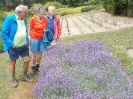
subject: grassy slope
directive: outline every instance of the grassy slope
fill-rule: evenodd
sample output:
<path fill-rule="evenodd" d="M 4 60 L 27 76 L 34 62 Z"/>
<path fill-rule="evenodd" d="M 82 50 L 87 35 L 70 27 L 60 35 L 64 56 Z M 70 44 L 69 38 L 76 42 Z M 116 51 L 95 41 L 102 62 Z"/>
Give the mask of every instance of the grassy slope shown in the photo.
<path fill-rule="evenodd" d="M 22 72 L 23 68 L 22 70 L 23 63 L 21 58 L 19 59 L 18 60 L 16 66 L 16 76 L 18 80 L 19 84 L 20 85 L 16 88 L 12 88 L 11 85 L 11 77 L 9 69 L 10 69 L 9 64 L 10 63 L 8 58 L 8 54 L 6 53 L 0 53 L 0 99 L 20 99 L 21 96 L 21 99 L 31 99 L 30 92 L 32 90 L 33 86 L 35 83 L 36 82 L 32 83 L 22 82 L 21 80 Z M 34 76 L 28 75 L 32 78 Z M 30 72 L 30 67 L 29 70 Z"/>
<path fill-rule="evenodd" d="M 130 67 L 132 73 L 133 67 L 132 69 L 133 65 L 132 64 L 133 58 L 132 58 L 127 55 L 127 51 L 129 48 L 133 48 L 133 27 L 131 28 L 127 28 L 110 32 L 98 33 L 91 34 L 87 34 L 75 36 L 59 39 L 59 42 L 72 42 L 77 40 L 92 39 L 97 39 L 104 42 L 108 47 L 112 53 L 121 59 L 123 63 L 123 65 Z M 14 89 L 15 88 L 11 88 L 10 78 L 9 63 L 8 57 L 7 53 L 4 53 L 0 54 L 0 64 L 1 62 L 0 69 L 0 99 L 17 99 L 21 97 L 23 99 L 27 99 L 31 98 L 30 95 L 31 94 L 26 92 L 30 92 L 31 89 L 34 84 L 33 82 L 32 84 L 22 83 L 20 81 L 18 88 Z M 22 73 L 22 61 L 20 58 L 17 63 L 16 70 L 16 75 L 19 80 Z"/>

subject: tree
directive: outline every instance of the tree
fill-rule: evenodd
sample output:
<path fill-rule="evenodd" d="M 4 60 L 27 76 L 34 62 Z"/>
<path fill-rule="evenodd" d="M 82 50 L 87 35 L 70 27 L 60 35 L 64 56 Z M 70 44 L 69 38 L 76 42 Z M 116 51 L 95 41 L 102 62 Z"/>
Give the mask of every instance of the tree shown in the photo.
<path fill-rule="evenodd" d="M 66 4 L 66 0 L 62 0 L 62 3 L 65 4 Z"/>
<path fill-rule="evenodd" d="M 17 5 L 23 3 L 19 0 L 6 0 L 4 1 L 5 7 L 9 10 L 10 10 L 14 9 Z"/>
<path fill-rule="evenodd" d="M 31 5 L 37 2 L 34 0 L 23 0 L 23 4 L 28 6 L 29 8 L 33 6 Z"/>

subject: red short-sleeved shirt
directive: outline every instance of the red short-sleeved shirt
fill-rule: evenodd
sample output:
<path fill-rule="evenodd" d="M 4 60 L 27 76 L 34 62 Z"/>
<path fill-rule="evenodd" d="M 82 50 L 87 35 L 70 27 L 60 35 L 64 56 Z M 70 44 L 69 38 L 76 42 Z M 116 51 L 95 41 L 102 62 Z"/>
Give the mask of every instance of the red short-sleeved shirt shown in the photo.
<path fill-rule="evenodd" d="M 48 25 L 47 20 L 45 17 L 42 22 L 39 22 L 37 19 L 37 17 L 32 17 L 30 23 L 30 27 L 32 27 L 32 31 L 30 33 L 30 37 L 33 39 L 42 39 L 43 38 L 43 34 L 45 29 Z"/>

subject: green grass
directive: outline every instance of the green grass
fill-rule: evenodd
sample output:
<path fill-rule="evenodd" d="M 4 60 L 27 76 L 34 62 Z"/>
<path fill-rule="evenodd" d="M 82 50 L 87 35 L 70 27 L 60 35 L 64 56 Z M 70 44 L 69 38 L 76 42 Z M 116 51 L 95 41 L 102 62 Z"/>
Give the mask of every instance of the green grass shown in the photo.
<path fill-rule="evenodd" d="M 1 38 L 0 39 L 0 53 L 4 52 L 2 50 L 3 42 Z"/>
<path fill-rule="evenodd" d="M 24 96 L 20 99 L 31 99 L 30 94 L 30 92 L 30 91 L 33 89 L 29 87 L 27 88 L 24 86 L 33 86 L 35 83 L 36 82 L 32 83 L 22 82 L 21 79 L 22 74 L 23 70 L 23 62 L 21 58 L 18 59 L 16 65 L 16 76 L 19 82 L 19 86 L 16 88 L 12 88 L 11 85 L 11 79 L 10 68 L 9 64 L 10 66 L 10 60 L 9 62 L 8 54 L 6 53 L 0 53 L 0 99 L 16 99 L 16 98 L 18 99 L 18 97 L 20 98 L 22 94 L 26 96 Z M 34 77 L 28 73 L 31 78 L 36 78 L 38 77 Z M 28 94 L 25 92 L 29 92 Z M 29 96 L 26 98 L 24 97 Z M 29 70 L 30 72 L 30 67 Z M 31 64 L 30 65 L 31 67 Z M 31 89 L 28 89 L 29 88 Z M 18 95 L 15 95 L 16 94 Z"/>

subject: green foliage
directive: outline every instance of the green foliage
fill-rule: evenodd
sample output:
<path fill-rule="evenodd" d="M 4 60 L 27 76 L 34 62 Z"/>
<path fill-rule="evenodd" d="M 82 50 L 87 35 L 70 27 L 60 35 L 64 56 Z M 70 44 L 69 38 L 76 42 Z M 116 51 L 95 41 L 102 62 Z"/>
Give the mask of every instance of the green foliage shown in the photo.
<path fill-rule="evenodd" d="M 0 36 L 0 53 L 4 52 L 3 51 L 2 49 L 3 47 L 3 42 Z"/>
<path fill-rule="evenodd" d="M 133 0 L 102 0 L 102 3 L 106 11 L 110 12 L 117 15 L 133 16 Z"/>
<path fill-rule="evenodd" d="M 103 0 L 103 7 L 104 7 L 106 11 L 111 12 L 113 12 L 114 6 L 113 8 L 114 2 L 113 0 Z"/>
<path fill-rule="evenodd" d="M 126 51 L 117 51 L 116 54 L 119 58 L 120 56 L 120 58 L 123 64 L 124 62 L 125 66 L 128 66 L 130 68 L 129 73 L 129 74 L 133 74 L 133 63 L 132 65 L 133 61 L 132 63 L 133 58 L 132 57 L 128 55 Z"/>
<path fill-rule="evenodd" d="M 34 0 L 23 0 L 22 4 L 27 5 L 29 8 L 32 7 L 33 4 L 37 2 Z"/>
<path fill-rule="evenodd" d="M 9 0 L 11 1 L 7 0 L 9 1 L 5 0 L 5 2 L 4 2 L 7 9 L 10 10 L 14 10 L 16 6 L 17 6 L 22 3 L 21 0 L 11 0 L 13 1 Z"/>
<path fill-rule="evenodd" d="M 104 7 L 100 4 L 101 5 L 96 5 L 96 6 L 94 10 L 99 10 L 103 8 Z"/>
<path fill-rule="evenodd" d="M 113 8 L 114 6 L 114 12 L 113 10 L 114 14 L 122 15 L 123 14 L 124 6 L 122 2 L 117 0 L 114 0 L 114 3 L 115 1 Z"/>
<path fill-rule="evenodd" d="M 84 1 L 80 0 L 66 0 L 66 4 L 70 7 L 82 6 L 80 5 L 82 5 Z"/>
<path fill-rule="evenodd" d="M 82 11 L 80 12 L 88 12 L 96 8 L 97 7 L 92 5 L 90 6 L 86 6 L 80 10 Z"/>
<path fill-rule="evenodd" d="M 4 51 L 2 51 L 3 43 L 3 42 L 1 38 L 1 31 L 2 23 L 4 19 L 6 16 L 5 12 L 4 11 L 0 11 L 0 53 Z"/>
<path fill-rule="evenodd" d="M 85 6 L 80 6 L 82 7 L 70 8 L 61 8 L 56 10 L 56 14 L 63 16 L 65 15 L 72 14 L 80 13 L 82 8 Z"/>
<path fill-rule="evenodd" d="M 0 0 L 0 9 L 7 9 L 8 11 L 16 9 L 15 8 L 15 7 L 21 4 L 27 5 L 29 8 L 32 7 L 32 6 L 34 3 L 37 4 L 39 3 L 43 5 L 45 4 L 46 10 L 48 6 L 51 5 L 56 6 L 58 8 L 62 8 L 67 7 L 63 5 L 66 5 L 70 7 L 76 7 L 88 5 L 93 4 L 100 4 L 101 1 L 99 0 Z"/>
<path fill-rule="evenodd" d="M 36 14 L 36 11 L 38 7 L 42 6 L 43 8 L 43 5 L 39 3 L 35 4 L 35 2 L 29 10 L 28 9 L 28 14 L 30 17 Z"/>
<path fill-rule="evenodd" d="M 128 13 L 127 16 L 132 17 L 133 17 L 133 7 L 132 9 L 128 9 Z"/>
<path fill-rule="evenodd" d="M 41 3 L 43 5 L 47 2 L 51 0 L 33 0 L 37 3 Z"/>
<path fill-rule="evenodd" d="M 90 5 L 94 5 L 97 4 L 96 0 L 88 0 L 88 4 Z"/>
<path fill-rule="evenodd" d="M 5 11 L 6 9 L 2 3 L 0 3 L 0 9 L 1 11 Z"/>
<path fill-rule="evenodd" d="M 67 6 L 62 4 L 59 2 L 47 2 L 44 6 L 47 11 L 48 11 L 48 6 L 55 6 L 57 8 L 55 9 L 63 8 L 67 8 Z"/>
<path fill-rule="evenodd" d="M 2 23 L 4 19 L 6 16 L 5 12 L 4 11 L 0 11 L 0 28 L 1 30 Z"/>

